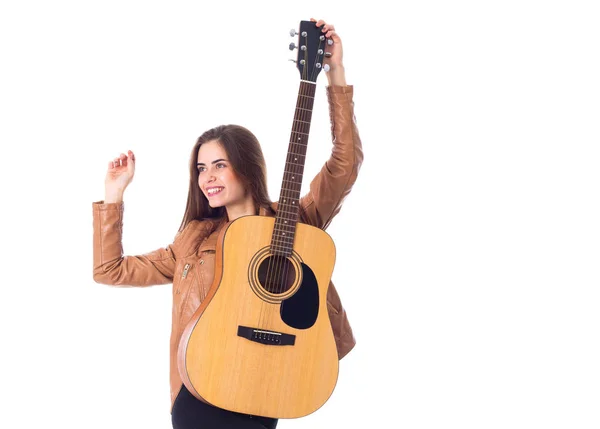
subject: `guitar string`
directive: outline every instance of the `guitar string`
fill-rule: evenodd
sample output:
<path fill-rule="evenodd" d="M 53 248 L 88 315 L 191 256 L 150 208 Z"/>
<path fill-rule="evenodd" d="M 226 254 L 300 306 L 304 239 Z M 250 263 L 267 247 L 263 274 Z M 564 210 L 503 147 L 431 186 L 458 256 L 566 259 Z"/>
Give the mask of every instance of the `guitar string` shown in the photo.
<path fill-rule="evenodd" d="M 301 145 L 302 154 L 298 154 L 305 157 L 300 164 L 293 163 L 292 169 L 296 169 L 301 171 L 292 171 L 292 181 L 288 177 L 288 181 L 295 185 L 294 178 L 298 176 L 298 188 L 295 194 L 299 196 L 303 175 L 303 167 L 305 164 L 309 131 L 312 117 L 312 108 L 314 104 L 314 96 L 316 93 L 316 80 L 319 70 L 316 66 L 318 59 L 318 52 L 321 47 L 321 39 L 315 51 L 314 64 L 310 78 L 314 85 L 301 82 L 301 93 L 304 97 L 297 103 L 300 108 L 298 115 L 300 122 L 296 124 L 296 129 L 305 136 L 303 142 L 301 137 L 292 140 L 294 145 Z M 283 293 L 288 283 L 289 269 L 292 264 L 282 259 L 284 272 L 281 278 L 282 290 L 278 293 Z M 294 228 L 294 233 L 297 233 L 297 223 L 299 219 L 299 212 L 300 208 L 298 203 L 293 211 L 297 217 Z M 292 241 L 291 251 L 293 252 L 293 243 L 295 240 L 295 235 L 289 239 Z M 305 53 L 305 65 L 308 53 L 308 49 Z M 304 67 L 303 72 L 307 69 Z"/>
<path fill-rule="evenodd" d="M 292 163 L 291 173 L 293 175 L 286 181 L 296 184 L 294 180 L 298 181 L 294 196 L 299 196 L 306 154 L 307 142 L 312 112 L 312 104 L 314 103 L 315 85 L 302 82 L 301 98 L 298 104 L 299 110 L 296 119 L 301 122 L 296 122 L 295 127 L 296 133 L 292 141 L 296 149 L 298 156 L 303 156 L 304 158 L 300 163 Z M 292 270 L 293 281 L 297 279 L 299 275 L 296 271 L 293 264 L 282 258 L 283 268 L 283 273 L 280 274 L 282 289 L 280 292 L 285 292 L 285 287 L 289 285 L 290 270 Z M 298 204 L 293 211 L 297 218 L 294 222 L 295 227 L 293 229 L 296 234 L 298 231 L 297 224 L 300 208 Z M 291 240 L 291 253 L 293 253 L 293 248 L 294 236 L 290 235 L 288 240 Z M 292 203 L 296 203 L 296 199 L 292 199 Z M 301 132 L 303 137 L 299 136 Z M 288 208 L 291 206 L 288 202 Z M 315 76 L 313 73 L 313 80 Z"/>
<path fill-rule="evenodd" d="M 295 146 L 301 146 L 304 150 L 304 154 L 300 153 L 295 153 L 300 156 L 306 156 L 306 151 L 307 141 L 302 141 L 302 138 L 294 136 L 296 134 L 304 132 L 305 136 L 309 134 L 307 129 L 310 125 L 312 111 L 310 98 L 314 102 L 314 91 L 316 84 L 312 85 L 302 82 L 301 83 L 300 93 L 301 97 L 297 102 L 297 106 L 301 109 L 296 111 L 295 120 L 295 127 L 291 143 Z M 293 264 L 289 262 L 286 256 L 280 256 L 276 261 L 275 279 L 274 283 L 278 285 L 276 292 L 279 294 L 284 293 L 288 284 L 289 273 L 290 267 L 295 272 Z M 293 163 L 288 173 L 293 175 L 291 181 L 289 177 L 284 181 L 294 184 L 295 177 L 299 177 L 299 183 L 301 186 L 302 175 L 299 171 L 305 163 L 304 162 L 298 163 Z M 316 76 L 320 70 L 314 67 L 311 76 L 311 81 L 315 81 Z M 288 188 L 284 186 L 283 201 L 289 200 Z M 294 236 L 288 235 L 288 241 L 291 240 L 290 253 L 293 252 L 293 248 Z M 299 206 L 295 204 L 295 209 L 291 211 L 298 217 L 299 213 Z M 321 47 L 321 40 L 315 54 L 315 65 L 318 59 L 318 51 Z M 303 77 L 306 81 L 306 66 L 303 70 Z M 297 232 L 297 218 L 293 230 Z M 306 64 L 308 52 L 305 52 L 305 64 Z M 292 199 L 293 205 L 296 201 Z M 287 206 L 289 209 L 290 205 L 288 202 Z M 274 309 L 279 307 L 275 305 Z M 298 193 L 299 189 L 294 192 Z M 307 140 L 307 136 L 303 138 Z M 301 143 L 297 143 L 299 139 Z M 282 234 L 286 232 L 285 229 Z"/>
<path fill-rule="evenodd" d="M 268 293 L 279 293 L 279 286 L 273 288 L 278 279 L 279 267 L 279 258 L 282 258 L 279 250 L 271 248 L 268 256 L 269 260 L 267 268 L 267 272 L 265 278 L 265 285 Z M 271 304 L 263 301 L 261 307 L 259 318 L 259 327 L 270 329 L 270 326 L 266 326 L 263 317 L 272 316 L 273 311 L 269 311 Z M 282 244 L 279 238 L 279 233 L 282 232 L 280 227 L 277 226 L 277 217 L 274 227 L 274 236 L 271 244 L 278 247 Z M 287 169 L 284 167 L 284 180 L 282 184 L 282 188 L 279 210 L 281 210 L 281 205 L 285 203 L 286 198 L 285 173 Z M 300 88 L 296 106 L 299 106 L 302 89 L 302 82 L 300 82 Z M 287 155 L 287 161 L 290 162 L 290 152 L 294 148 L 290 146 L 290 150 Z M 293 118 L 295 122 L 298 110 L 297 108 Z M 280 214 L 279 219 L 285 216 L 283 210 Z M 293 127 L 292 132 L 293 137 L 295 127 Z M 283 248 L 286 246 L 280 246 Z"/>
<path fill-rule="evenodd" d="M 294 163 L 292 169 L 296 169 L 293 172 L 292 180 L 287 179 L 294 184 L 293 178 L 298 176 L 298 188 L 295 195 L 299 197 L 304 171 L 309 133 L 312 117 L 312 112 L 314 105 L 314 97 L 316 93 L 316 78 L 320 70 L 316 66 L 318 59 L 318 52 L 321 47 L 321 39 L 316 49 L 310 81 L 315 82 L 314 86 L 301 81 L 301 92 L 304 97 L 297 103 L 300 107 L 298 114 L 300 122 L 296 124 L 296 130 L 300 129 L 303 137 L 298 137 L 298 139 L 293 138 L 293 144 L 300 146 L 301 155 L 305 158 L 299 163 Z M 287 262 L 287 260 L 283 259 L 284 267 L 284 271 L 281 277 L 282 287 L 281 294 L 288 284 L 288 270 L 293 264 Z M 299 220 L 300 209 L 299 204 L 299 198 L 298 203 L 293 211 L 296 216 L 294 224 L 294 235 L 291 239 L 291 249 L 290 253 L 293 253 L 293 245 L 297 231 L 297 224 Z M 305 64 L 307 59 L 308 49 L 305 52 Z M 297 272 L 294 281 L 298 276 Z M 304 67 L 303 72 L 307 69 Z M 307 41 L 306 46 L 309 46 Z"/>
<path fill-rule="evenodd" d="M 284 225 L 281 224 L 282 219 L 285 225 L 288 212 L 289 203 L 291 191 L 286 183 L 290 181 L 288 176 L 291 172 L 293 178 L 297 176 L 296 163 L 292 162 L 294 157 L 298 155 L 297 143 L 298 129 L 301 123 L 297 121 L 303 119 L 302 113 L 305 106 L 303 102 L 305 93 L 305 85 L 301 80 L 296 106 L 301 108 L 295 109 L 293 129 L 291 134 L 290 149 L 287 157 L 288 164 L 284 171 L 284 180 L 282 184 L 282 188 L 280 205 L 281 215 L 279 218 L 279 225 L 275 225 L 275 237 L 274 244 L 284 250 L 290 246 L 286 246 L 286 241 L 289 241 L 289 236 L 285 239 L 286 230 Z M 269 271 L 267 278 L 267 284 L 276 285 L 274 293 L 279 294 L 283 293 L 287 283 L 288 265 L 286 251 L 282 252 L 278 250 L 279 255 L 275 256 L 275 268 Z M 269 315 L 273 316 L 275 309 L 279 309 L 281 305 L 272 307 Z M 305 68 L 304 66 L 302 78 L 306 77 Z"/>
<path fill-rule="evenodd" d="M 309 105 L 308 97 L 312 97 L 314 105 L 314 95 L 310 96 L 310 90 L 315 88 L 301 81 L 300 85 L 299 98 L 296 105 L 301 108 L 296 110 L 295 121 L 299 120 L 301 122 L 295 122 L 292 134 L 291 149 L 299 150 L 293 146 L 304 145 L 304 156 L 300 153 L 294 154 L 306 157 L 306 151 L 307 141 L 303 142 L 301 137 L 295 138 L 298 132 L 308 131 L 305 128 L 310 125 L 312 110 Z M 266 283 L 271 290 L 276 284 L 275 292 L 278 294 L 284 293 L 288 284 L 288 280 L 290 265 L 295 272 L 293 264 L 289 262 L 285 254 L 273 258 L 269 258 L 269 262 L 267 270 Z M 302 163 L 292 163 L 290 168 L 287 174 L 292 174 L 292 180 L 285 178 L 284 183 L 284 189 L 282 193 L 284 203 L 291 198 L 288 192 L 294 192 L 285 186 L 286 181 L 294 184 L 295 177 L 297 177 L 301 186 L 302 174 L 295 169 L 301 170 L 304 163 L 304 159 Z M 300 206 L 296 205 L 293 211 L 297 218 L 292 229 L 296 232 Z M 282 248 L 291 247 L 290 252 L 290 257 L 293 250 L 294 235 L 290 238 L 288 234 L 287 241 L 291 241 L 291 246 L 281 246 Z M 311 76 L 311 80 L 315 81 L 316 76 L 320 70 L 314 67 Z M 321 40 L 315 52 L 315 65 L 318 60 L 318 51 L 321 47 Z M 277 230 L 277 225 L 275 225 L 276 232 L 281 232 L 283 237 L 288 232 L 284 229 Z M 285 243 L 286 239 L 274 240 L 277 245 Z M 303 77 L 306 81 L 306 65 L 303 69 Z M 275 268 L 273 271 L 271 263 L 275 258 Z M 273 306 L 273 312 L 280 307 L 281 306 Z M 307 58 L 307 53 L 305 50 L 305 65 Z M 306 141 L 308 137 L 303 137 Z M 301 143 L 297 143 L 298 139 Z M 275 237 L 279 237 L 278 233 Z M 267 309 L 271 307 L 267 305 Z M 299 190 L 294 191 L 298 193 Z M 304 133 L 308 135 L 308 132 Z"/>
<path fill-rule="evenodd" d="M 298 145 L 298 137 L 302 131 L 300 130 L 303 117 L 302 113 L 305 106 L 306 84 L 300 81 L 299 95 L 297 101 L 297 107 L 294 117 L 294 122 L 291 135 L 290 150 L 288 156 L 288 167 L 286 169 L 287 177 L 284 173 L 284 182 L 282 185 L 283 189 L 281 201 L 282 206 L 282 214 L 280 218 L 284 223 L 277 232 L 278 242 L 283 250 L 290 248 L 290 255 L 293 242 L 293 236 L 290 240 L 290 234 L 284 238 L 285 234 L 289 234 L 285 227 L 287 220 L 291 221 L 293 231 L 296 227 L 295 222 L 289 215 L 295 212 L 290 210 L 291 206 L 290 200 L 293 200 L 295 190 L 290 188 L 289 183 L 294 184 L 292 177 L 296 177 L 298 172 L 296 171 L 298 163 L 294 162 L 301 154 Z M 277 259 L 277 263 L 275 273 L 275 284 L 277 284 L 276 293 L 279 294 L 283 293 L 287 284 L 288 272 L 287 268 L 289 264 L 285 250 Z M 272 312 L 274 311 L 281 306 L 274 306 Z M 302 78 L 306 78 L 305 67 Z"/>
<path fill-rule="evenodd" d="M 294 155 L 298 155 L 297 138 L 301 122 L 297 122 L 302 118 L 302 110 L 296 109 L 294 116 L 294 122 L 291 136 L 289 157 L 293 157 Z M 282 293 L 287 279 L 286 275 L 282 275 L 282 268 L 287 266 L 287 255 L 284 254 L 278 262 L 276 277 L 278 281 L 277 294 Z M 284 179 L 282 197 L 283 208 L 286 209 L 290 207 L 289 199 L 292 195 L 289 194 L 294 190 L 289 190 L 287 182 L 290 182 L 290 178 L 284 175 Z M 306 89 L 305 83 L 301 81 L 300 84 L 298 100 L 296 105 L 301 108 L 304 107 L 304 97 Z M 290 168 L 286 169 L 288 174 L 293 173 L 296 177 L 296 164 L 289 158 Z M 306 61 L 306 51 L 304 51 L 305 61 L 302 73 L 302 78 L 305 79 L 307 66 Z M 288 235 L 288 240 L 281 239 L 284 249 L 287 247 L 285 242 L 290 240 Z M 282 218 L 286 217 L 290 210 L 285 210 Z M 285 237 L 285 230 L 280 233 Z M 287 273 L 287 269 L 283 272 Z M 307 39 L 305 43 L 307 46 Z"/>

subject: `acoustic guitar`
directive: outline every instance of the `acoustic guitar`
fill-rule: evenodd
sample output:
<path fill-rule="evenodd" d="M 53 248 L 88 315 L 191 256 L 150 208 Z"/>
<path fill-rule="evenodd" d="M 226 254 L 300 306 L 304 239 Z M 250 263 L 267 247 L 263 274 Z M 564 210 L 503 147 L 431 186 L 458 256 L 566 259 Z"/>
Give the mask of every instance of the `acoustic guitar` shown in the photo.
<path fill-rule="evenodd" d="M 184 330 L 178 349 L 178 368 L 184 384 L 194 396 L 212 405 L 232 411 L 275 418 L 298 418 L 314 412 L 326 402 L 334 390 L 338 375 L 338 354 L 328 313 L 326 297 L 335 261 L 335 246 L 330 236 L 321 229 L 299 222 L 299 200 L 317 79 L 323 65 L 328 41 L 313 21 L 301 21 L 298 32 L 291 30 L 291 37 L 298 36 L 298 46 L 290 43 L 290 50 L 298 49 L 296 64 L 301 78 L 276 217 L 260 216 L 243 216 L 225 225 L 221 231 L 216 246 L 214 281 L 207 296 Z"/>

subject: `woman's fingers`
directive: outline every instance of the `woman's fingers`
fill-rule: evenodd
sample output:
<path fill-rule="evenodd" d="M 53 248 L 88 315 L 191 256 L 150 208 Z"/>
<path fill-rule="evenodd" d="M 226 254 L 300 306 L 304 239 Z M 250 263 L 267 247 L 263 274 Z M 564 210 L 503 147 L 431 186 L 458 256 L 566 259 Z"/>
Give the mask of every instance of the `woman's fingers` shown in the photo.
<path fill-rule="evenodd" d="M 128 164 L 128 159 L 129 159 L 133 162 L 135 162 L 135 156 L 132 151 L 128 150 L 128 154 L 122 153 L 117 157 L 112 160 L 114 161 L 109 162 L 109 168 L 116 168 L 122 166 L 127 166 Z"/>
<path fill-rule="evenodd" d="M 338 41 L 339 37 L 335 31 L 335 26 L 332 24 L 327 24 L 324 20 L 320 19 L 321 20 L 317 20 L 314 18 L 310 18 L 311 22 L 315 22 L 317 27 L 321 27 L 322 25 L 321 32 L 325 33 L 325 37 L 334 39 L 334 41 Z"/>
<path fill-rule="evenodd" d="M 322 19 L 318 20 L 314 19 L 316 18 L 311 18 L 310 19 L 312 22 L 316 22 L 316 26 L 319 27 L 323 25 L 322 32 L 325 32 L 330 30 L 334 30 L 334 26 L 331 24 L 325 24 L 327 23 L 323 20 Z"/>
<path fill-rule="evenodd" d="M 334 25 L 332 24 L 325 24 L 322 29 L 321 31 L 323 32 L 327 32 L 335 30 Z"/>
<path fill-rule="evenodd" d="M 334 41 L 334 43 L 339 44 L 341 39 L 340 38 L 337 32 L 333 31 L 331 31 L 327 33 L 326 37 Z"/>
<path fill-rule="evenodd" d="M 128 169 L 132 175 L 134 175 L 133 174 L 135 167 L 135 157 L 132 151 L 129 150 L 127 154 L 126 164 L 128 167 Z"/>

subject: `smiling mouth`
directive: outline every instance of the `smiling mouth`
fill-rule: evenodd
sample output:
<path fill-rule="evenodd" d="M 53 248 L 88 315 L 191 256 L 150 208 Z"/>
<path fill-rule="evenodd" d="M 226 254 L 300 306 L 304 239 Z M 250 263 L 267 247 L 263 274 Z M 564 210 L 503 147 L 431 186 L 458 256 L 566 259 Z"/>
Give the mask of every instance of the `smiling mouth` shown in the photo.
<path fill-rule="evenodd" d="M 225 187 L 221 187 L 217 188 L 212 188 L 207 191 L 207 196 L 210 197 L 219 194 L 224 188 Z"/>

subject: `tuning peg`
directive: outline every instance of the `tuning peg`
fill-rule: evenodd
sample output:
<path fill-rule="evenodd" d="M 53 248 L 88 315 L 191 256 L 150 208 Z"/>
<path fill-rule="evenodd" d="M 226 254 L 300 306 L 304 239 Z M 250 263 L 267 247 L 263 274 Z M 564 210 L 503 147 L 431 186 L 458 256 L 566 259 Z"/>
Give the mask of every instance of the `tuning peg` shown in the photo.
<path fill-rule="evenodd" d="M 326 73 L 327 72 L 330 70 L 330 66 L 327 64 L 326 63 L 323 67 L 323 69 Z"/>
<path fill-rule="evenodd" d="M 330 46 L 334 44 L 332 43 L 334 43 L 332 39 L 328 39 L 327 42 L 329 46 L 330 44 Z"/>
<path fill-rule="evenodd" d="M 293 37 L 298 34 L 296 30 L 295 29 L 291 29 L 289 33 L 291 37 Z"/>
<path fill-rule="evenodd" d="M 294 42 L 293 42 L 289 44 L 289 50 L 293 51 L 293 50 L 297 48 L 297 47 Z"/>
<path fill-rule="evenodd" d="M 332 53 L 330 52 L 326 52 L 325 54 L 325 58 L 326 57 L 328 58 L 332 56 Z"/>

